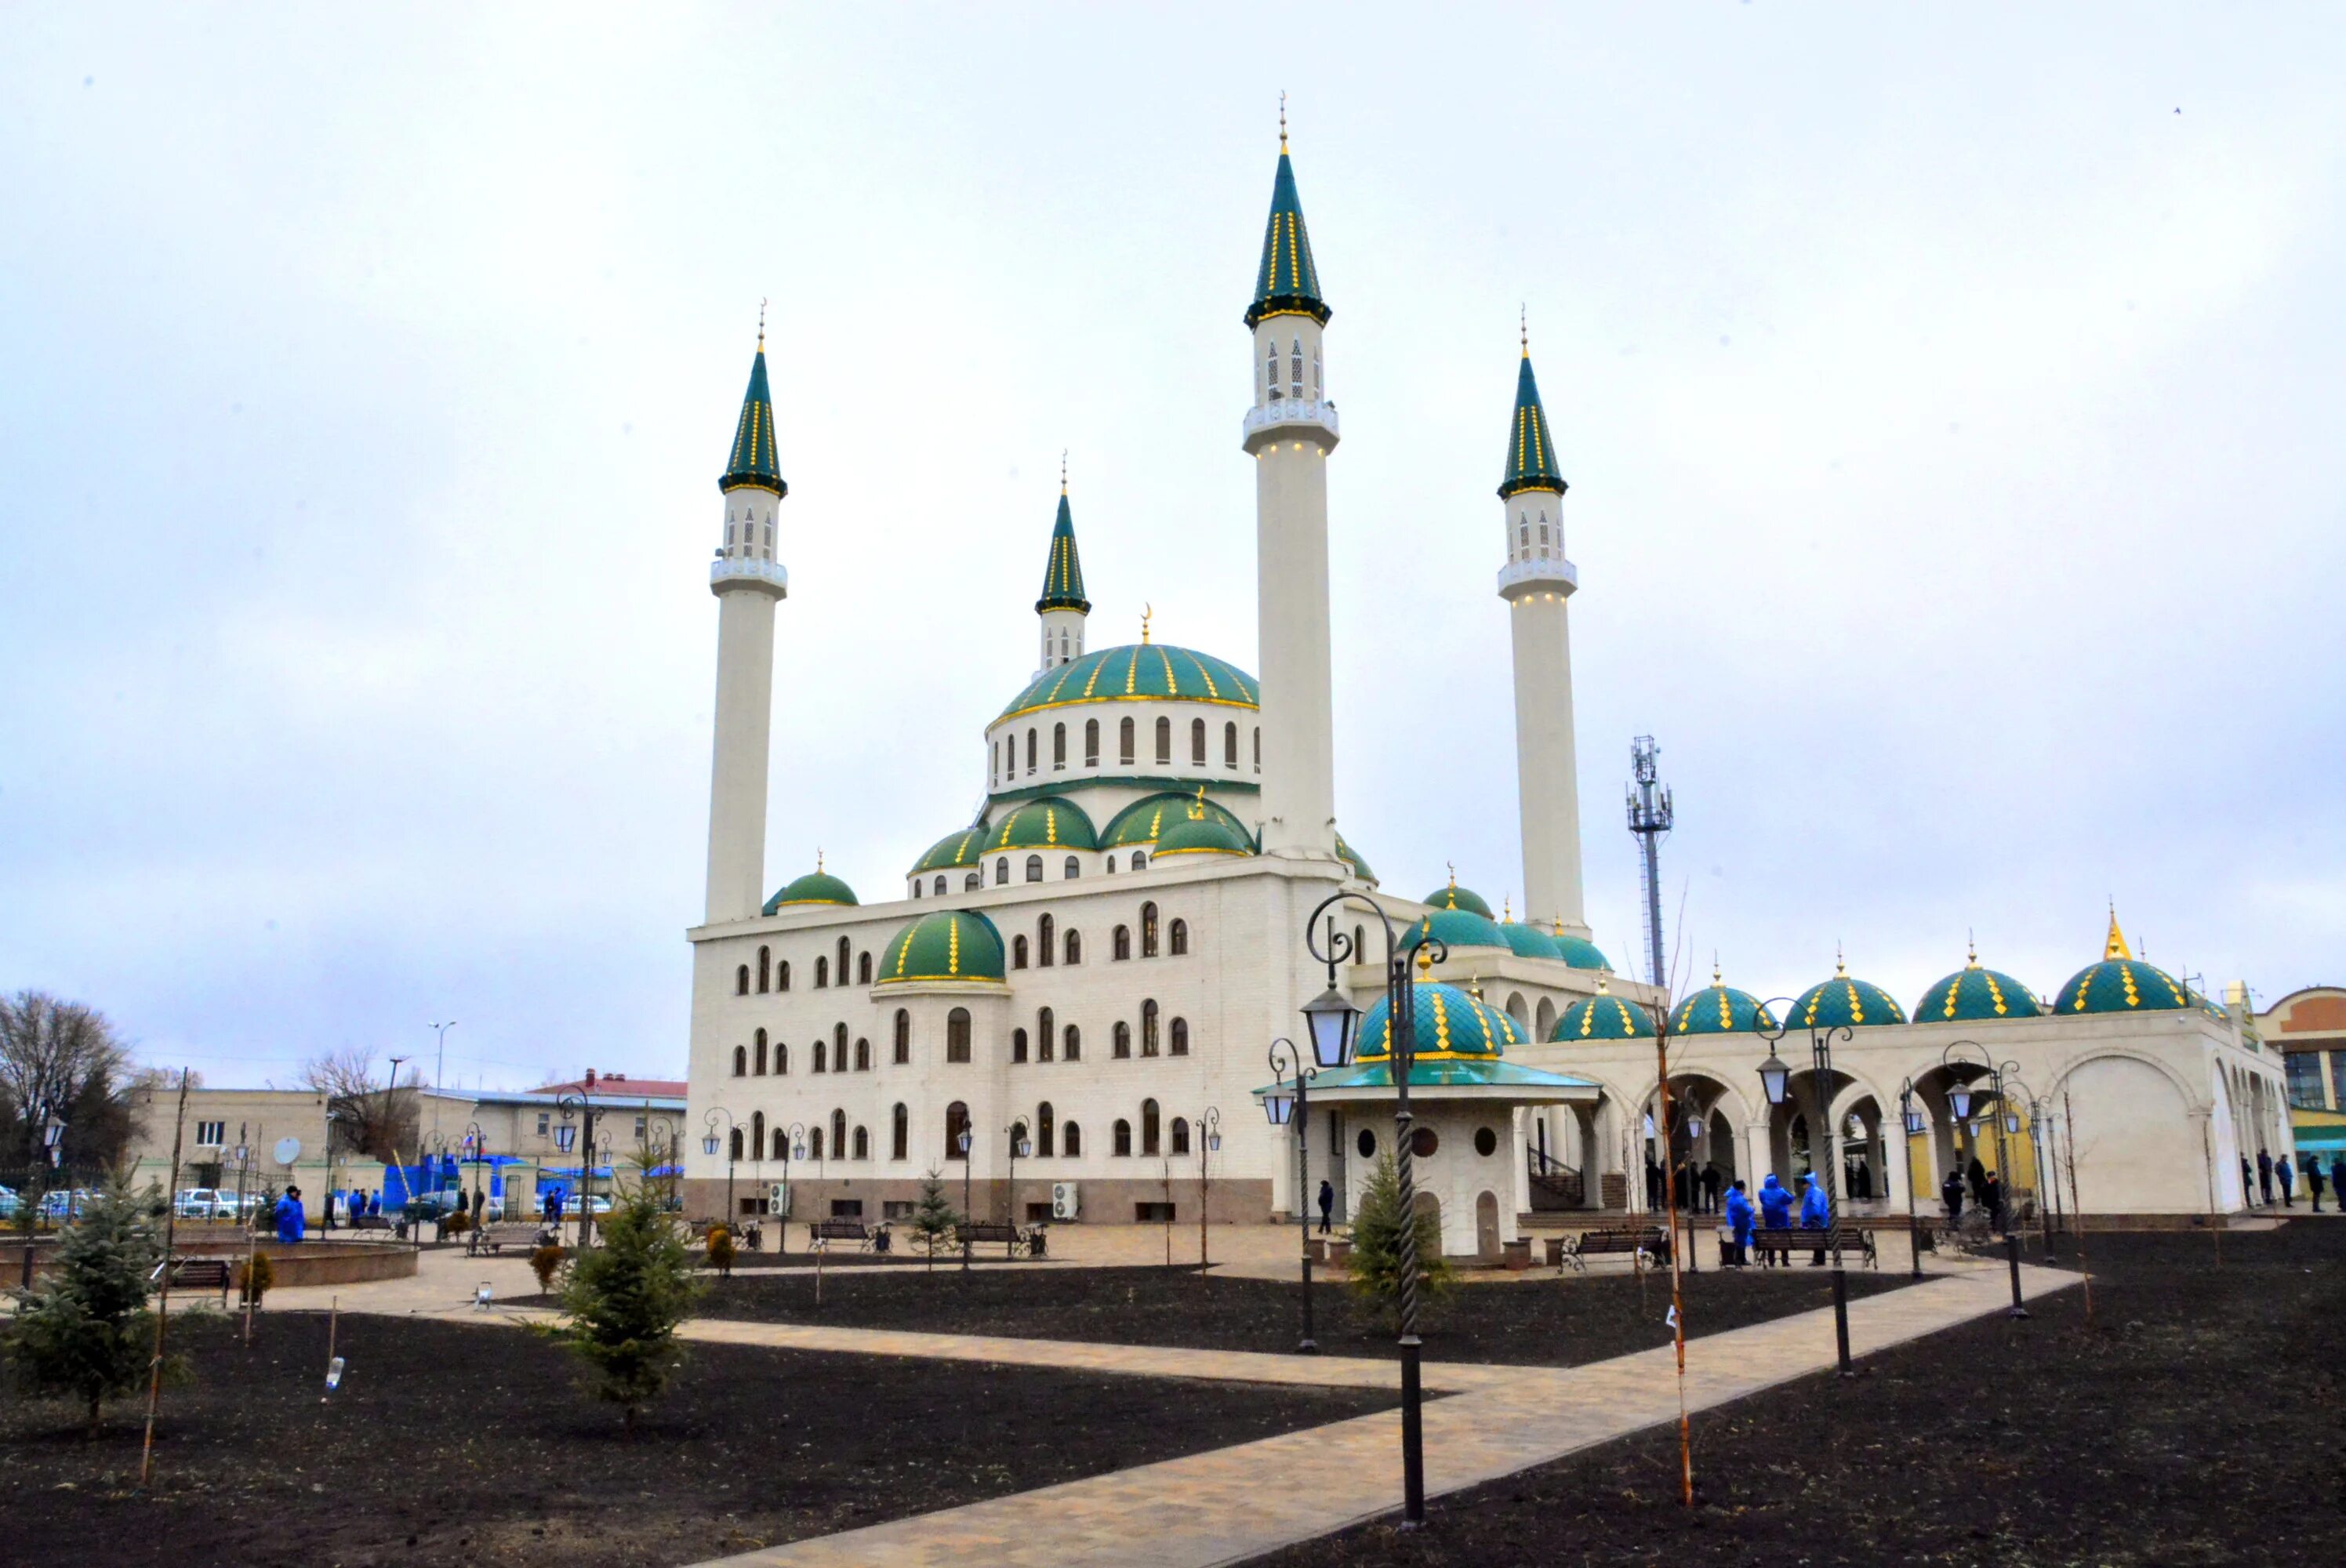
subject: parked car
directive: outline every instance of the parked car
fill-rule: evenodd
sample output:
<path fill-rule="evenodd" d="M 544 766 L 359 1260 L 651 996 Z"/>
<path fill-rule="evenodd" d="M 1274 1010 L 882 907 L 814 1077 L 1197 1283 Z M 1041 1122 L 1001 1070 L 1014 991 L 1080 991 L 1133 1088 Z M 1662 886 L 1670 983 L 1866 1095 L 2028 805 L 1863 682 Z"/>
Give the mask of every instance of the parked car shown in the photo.
<path fill-rule="evenodd" d="M 52 1222 L 62 1222 L 88 1205 L 96 1196 L 90 1189 L 58 1189 L 44 1194 L 41 1202 L 41 1214 L 44 1219 Z"/>
<path fill-rule="evenodd" d="M 176 1201 L 178 1217 L 191 1220 L 234 1219 L 238 1217 L 239 1207 L 235 1192 L 209 1188 L 196 1188 L 180 1191 Z"/>
<path fill-rule="evenodd" d="M 15 1190 L 5 1186 L 0 1186 L 0 1221 L 12 1220 L 22 1208 L 22 1199 Z"/>

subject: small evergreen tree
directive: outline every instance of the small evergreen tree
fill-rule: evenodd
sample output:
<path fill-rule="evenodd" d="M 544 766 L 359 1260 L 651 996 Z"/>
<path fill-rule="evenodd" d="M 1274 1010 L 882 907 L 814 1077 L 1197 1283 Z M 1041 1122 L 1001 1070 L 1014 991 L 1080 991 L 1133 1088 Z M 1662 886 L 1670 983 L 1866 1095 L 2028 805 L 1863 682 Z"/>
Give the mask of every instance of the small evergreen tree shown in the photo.
<path fill-rule="evenodd" d="M 556 1243 L 548 1243 L 534 1248 L 529 1257 L 529 1263 L 536 1278 L 542 1294 L 551 1294 L 555 1279 L 566 1257 L 566 1249 Z"/>
<path fill-rule="evenodd" d="M 711 1227 L 709 1233 L 707 1246 L 707 1262 L 723 1278 L 729 1279 L 730 1271 L 736 1260 L 737 1249 L 729 1227 L 722 1224 Z"/>
<path fill-rule="evenodd" d="M 950 1205 L 940 1173 L 933 1168 L 923 1176 L 917 1206 L 909 1222 L 913 1233 L 918 1239 L 927 1256 L 928 1267 L 933 1270 L 935 1253 L 961 1222 L 961 1217 Z"/>
<path fill-rule="evenodd" d="M 599 1396 L 622 1407 L 625 1424 L 632 1429 L 638 1410 L 662 1392 L 684 1359 L 684 1349 L 676 1333 L 699 1289 L 686 1245 L 648 1183 L 624 1186 L 603 1223 L 602 1245 L 582 1252 L 572 1265 L 562 1302 L 570 1319 L 569 1344 L 599 1375 Z"/>
<path fill-rule="evenodd" d="M 54 1275 L 33 1290 L 16 1292 L 19 1308 L 7 1334 L 6 1347 L 20 1390 L 31 1397 L 72 1398 L 84 1401 L 93 1434 L 99 1428 L 101 1401 L 141 1387 L 152 1356 L 154 1320 L 147 1307 L 148 1280 L 160 1257 L 159 1240 L 145 1206 L 117 1181 L 97 1195 L 81 1211 L 80 1222 L 64 1229 Z"/>
<path fill-rule="evenodd" d="M 262 1305 L 267 1292 L 275 1286 L 273 1266 L 268 1253 L 255 1251 L 248 1264 L 240 1261 L 235 1266 L 234 1278 L 240 1302 L 249 1300 L 256 1307 Z"/>
<path fill-rule="evenodd" d="M 1349 1260 L 1351 1282 L 1355 1293 L 1373 1305 L 1388 1323 L 1398 1323 L 1400 1304 L 1400 1248 L 1402 1217 L 1397 1169 L 1391 1153 L 1381 1156 L 1363 1190 L 1352 1221 L 1352 1249 Z M 1454 1283 L 1454 1274 L 1443 1257 L 1438 1217 L 1430 1210 L 1416 1214 L 1414 1226 L 1421 1304 L 1437 1299 Z"/>

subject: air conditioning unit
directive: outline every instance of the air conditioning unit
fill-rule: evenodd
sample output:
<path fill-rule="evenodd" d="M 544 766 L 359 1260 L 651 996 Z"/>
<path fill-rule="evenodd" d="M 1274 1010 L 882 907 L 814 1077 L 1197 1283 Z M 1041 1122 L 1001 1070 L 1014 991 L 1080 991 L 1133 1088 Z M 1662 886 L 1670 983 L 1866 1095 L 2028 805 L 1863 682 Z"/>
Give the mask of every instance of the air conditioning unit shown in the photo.
<path fill-rule="evenodd" d="M 1051 1189 L 1051 1210 L 1054 1220 L 1073 1221 L 1079 1218 L 1078 1186 L 1072 1182 L 1055 1182 Z"/>
<path fill-rule="evenodd" d="M 790 1191 L 789 1184 L 785 1182 L 775 1182 L 770 1185 L 770 1214 L 780 1217 L 786 1217 L 790 1213 Z"/>

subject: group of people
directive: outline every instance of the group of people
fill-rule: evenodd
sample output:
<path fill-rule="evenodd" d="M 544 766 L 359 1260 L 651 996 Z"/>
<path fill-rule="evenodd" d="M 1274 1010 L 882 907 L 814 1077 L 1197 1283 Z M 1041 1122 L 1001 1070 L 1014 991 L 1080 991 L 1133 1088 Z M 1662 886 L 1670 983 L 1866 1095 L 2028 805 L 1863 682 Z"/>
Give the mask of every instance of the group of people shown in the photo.
<path fill-rule="evenodd" d="M 1968 1192 L 1972 1205 L 1987 1215 L 1991 1226 L 2000 1230 L 2005 1227 L 2006 1196 L 1999 1174 L 1986 1168 L 1975 1156 L 1963 1167 L 1950 1170 L 1942 1185 L 1941 1195 L 1950 1227 L 1959 1225 Z"/>
<path fill-rule="evenodd" d="M 2259 1148 L 2254 1168 L 2254 1182 L 2264 1206 L 2273 1206 L 2276 1186 L 2280 1189 L 2281 1207 L 2293 1207 L 2296 1164 L 2288 1155 L 2276 1161 L 2267 1150 Z M 2320 1211 L 2326 1178 L 2319 1155 L 2306 1155 L 2304 1158 L 2303 1175 L 2313 1211 Z M 2346 1151 L 2331 1156 L 2326 1184 L 2341 1207 L 2346 1207 Z M 2251 1179 L 2249 1160 L 2241 1157 L 2244 1194 L 2249 1190 Z"/>
<path fill-rule="evenodd" d="M 360 1221 L 369 1215 L 380 1216 L 381 1200 L 379 1192 L 371 1196 L 363 1189 L 354 1188 L 345 1195 L 344 1205 L 348 1224 L 353 1228 L 357 1228 Z"/>
<path fill-rule="evenodd" d="M 1690 1160 L 1679 1163 L 1671 1173 L 1671 1193 L 1679 1209 L 1690 1213 L 1719 1213 L 1724 1179 L 1716 1164 L 1706 1164 L 1698 1167 Z M 1647 1207 L 1658 1211 L 1665 1206 L 1664 1169 L 1649 1154 L 1646 1163 Z"/>
<path fill-rule="evenodd" d="M 1793 1217 L 1797 1203 L 1799 1229 L 1823 1231 L 1831 1228 L 1831 1205 L 1821 1183 L 1807 1172 L 1797 1176 L 1798 1193 L 1787 1190 L 1771 1171 L 1763 1180 L 1755 1203 L 1741 1179 L 1733 1180 L 1723 1201 L 1729 1236 L 1723 1261 L 1728 1267 L 1749 1267 L 1757 1228 L 1779 1230 L 1795 1227 Z M 1761 1250 L 1760 1260 L 1763 1266 L 1776 1262 L 1789 1263 L 1789 1248 L 1769 1247 Z M 1810 1266 L 1821 1268 L 1826 1258 L 1821 1246 L 1814 1251 Z"/>

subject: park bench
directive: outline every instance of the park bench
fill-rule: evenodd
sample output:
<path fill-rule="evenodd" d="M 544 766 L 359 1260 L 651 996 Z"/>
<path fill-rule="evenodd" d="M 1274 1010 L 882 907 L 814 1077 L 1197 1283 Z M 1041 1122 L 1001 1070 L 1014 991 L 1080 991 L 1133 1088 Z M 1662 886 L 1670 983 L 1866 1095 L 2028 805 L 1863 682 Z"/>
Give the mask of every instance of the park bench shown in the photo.
<path fill-rule="evenodd" d="M 541 1227 L 533 1224 L 500 1222 L 485 1225 L 471 1232 L 470 1249 L 497 1255 L 507 1246 L 534 1248 L 537 1242 Z"/>
<path fill-rule="evenodd" d="M 219 1258 L 181 1258 L 174 1260 L 171 1266 L 170 1280 L 175 1287 L 209 1291 L 217 1288 L 225 1308 L 232 1281 L 231 1266 L 227 1260 Z"/>
<path fill-rule="evenodd" d="M 1670 1238 L 1659 1226 L 1595 1228 L 1550 1241 L 1550 1262 L 1560 1268 L 1568 1265 L 1577 1271 L 1586 1272 L 1586 1259 L 1596 1256 L 1626 1254 L 1661 1262 L 1670 1256 Z"/>
<path fill-rule="evenodd" d="M 1022 1247 L 1027 1248 L 1032 1256 L 1041 1256 L 1040 1231 L 1032 1231 L 1005 1222 L 976 1222 L 958 1228 L 958 1240 L 973 1246 L 1000 1243 L 1005 1247 L 1005 1257 L 1015 1257 Z"/>
<path fill-rule="evenodd" d="M 872 1228 L 859 1219 L 833 1217 L 811 1221 L 810 1227 L 810 1245 L 843 1240 L 855 1243 L 860 1249 L 868 1249 L 872 1245 Z"/>
<path fill-rule="evenodd" d="M 1760 1227 L 1754 1229 L 1752 1249 L 1765 1266 L 1770 1266 L 1770 1259 L 1780 1255 L 1788 1266 L 1792 1253 L 1830 1254 L 1837 1265 L 1845 1251 L 1857 1251 L 1868 1268 L 1878 1268 L 1878 1250 L 1871 1231 L 1836 1226 L 1825 1228 Z"/>

